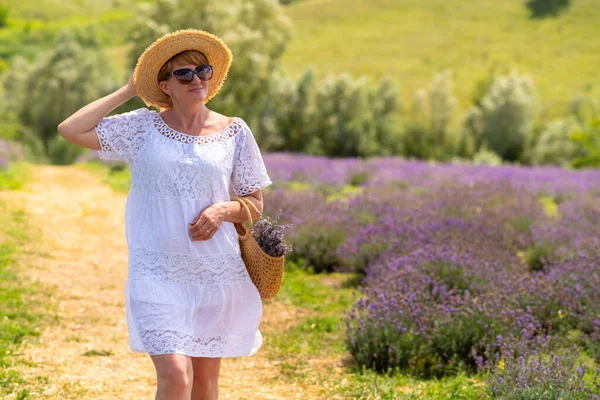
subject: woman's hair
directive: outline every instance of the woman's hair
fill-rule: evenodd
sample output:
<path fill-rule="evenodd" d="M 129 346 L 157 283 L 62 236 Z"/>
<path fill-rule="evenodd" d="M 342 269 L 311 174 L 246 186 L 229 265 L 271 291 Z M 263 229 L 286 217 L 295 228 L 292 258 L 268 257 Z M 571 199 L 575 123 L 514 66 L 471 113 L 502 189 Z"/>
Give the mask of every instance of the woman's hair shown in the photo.
<path fill-rule="evenodd" d="M 208 64 L 209 62 L 208 58 L 201 52 L 196 50 L 187 50 L 177 54 L 172 57 L 163 65 L 158 74 L 158 82 L 166 80 L 170 77 L 172 65 L 174 61 L 191 64 L 198 65 Z"/>

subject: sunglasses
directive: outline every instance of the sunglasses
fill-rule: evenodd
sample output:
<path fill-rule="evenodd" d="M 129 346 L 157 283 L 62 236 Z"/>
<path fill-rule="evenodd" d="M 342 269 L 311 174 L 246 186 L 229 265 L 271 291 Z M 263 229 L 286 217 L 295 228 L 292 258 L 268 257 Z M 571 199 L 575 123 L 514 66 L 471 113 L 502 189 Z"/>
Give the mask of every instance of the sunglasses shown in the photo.
<path fill-rule="evenodd" d="M 212 65 L 208 64 L 204 64 L 197 67 L 193 70 L 188 68 L 179 69 L 172 72 L 172 75 L 176 78 L 179 83 L 184 84 L 188 84 L 192 82 L 195 74 L 202 81 L 208 81 L 212 78 L 213 72 Z"/>

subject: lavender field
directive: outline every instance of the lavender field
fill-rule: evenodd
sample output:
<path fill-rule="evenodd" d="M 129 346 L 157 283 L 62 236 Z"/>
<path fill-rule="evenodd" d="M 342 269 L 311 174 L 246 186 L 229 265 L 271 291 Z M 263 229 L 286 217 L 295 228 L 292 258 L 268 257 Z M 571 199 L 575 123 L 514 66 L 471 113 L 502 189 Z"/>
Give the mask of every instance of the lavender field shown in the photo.
<path fill-rule="evenodd" d="M 600 170 L 570 171 L 558 168 L 529 168 L 510 166 L 437 165 L 391 158 L 366 161 L 265 153 L 265 163 L 274 182 L 264 208 L 269 215 L 283 208 L 284 222 L 295 223 L 286 235 L 294 248 L 289 261 L 302 259 L 315 272 L 341 271 L 358 272 L 361 280 L 355 283 L 363 295 L 346 314 L 346 347 L 358 364 L 382 373 L 394 368 L 421 377 L 440 377 L 462 371 L 485 374 L 491 395 L 508 398 L 594 398 L 599 392 L 594 382 L 595 366 L 600 356 L 600 289 Z"/>
<path fill-rule="evenodd" d="M 600 394 L 596 381 L 600 344 L 600 170 L 568 170 L 555 167 L 536 167 L 436 164 L 398 158 L 338 159 L 280 153 L 265 153 L 264 159 L 274 184 L 266 190 L 265 213 L 272 216 L 283 210 L 281 224 L 293 223 L 286 231 L 286 240 L 295 250 L 287 256 L 288 262 L 314 273 L 342 272 L 357 277 L 351 280 L 362 296 L 345 311 L 344 343 L 347 353 L 360 366 L 381 374 L 396 371 L 423 379 L 445 377 L 466 373 L 484 381 L 490 397 L 529 399 L 593 399 Z M 115 177 L 125 172 L 114 168 Z"/>

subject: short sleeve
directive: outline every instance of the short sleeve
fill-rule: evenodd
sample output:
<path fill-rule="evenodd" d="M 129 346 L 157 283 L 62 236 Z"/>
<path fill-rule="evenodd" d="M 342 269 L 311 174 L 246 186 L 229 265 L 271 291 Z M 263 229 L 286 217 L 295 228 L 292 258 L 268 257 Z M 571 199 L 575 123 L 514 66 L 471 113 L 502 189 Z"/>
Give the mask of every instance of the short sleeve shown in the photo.
<path fill-rule="evenodd" d="M 259 148 L 251 130 L 244 122 L 243 127 L 236 135 L 236 146 L 234 154 L 232 177 L 232 187 L 236 195 L 241 196 L 245 196 L 259 189 L 269 186 L 272 182 L 268 174 Z"/>
<path fill-rule="evenodd" d="M 97 151 L 100 158 L 108 160 L 121 160 L 130 164 L 135 160 L 141 148 L 147 137 L 146 132 L 148 128 L 148 114 L 149 110 L 145 108 L 142 108 L 132 111 L 103 118 L 95 127 L 102 150 Z"/>

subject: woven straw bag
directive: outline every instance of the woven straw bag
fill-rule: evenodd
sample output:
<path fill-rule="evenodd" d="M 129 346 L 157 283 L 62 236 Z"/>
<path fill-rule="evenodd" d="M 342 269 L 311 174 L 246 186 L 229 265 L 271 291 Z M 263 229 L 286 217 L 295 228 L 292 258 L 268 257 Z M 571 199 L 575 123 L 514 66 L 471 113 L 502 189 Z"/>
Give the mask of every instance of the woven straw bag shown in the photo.
<path fill-rule="evenodd" d="M 252 281 L 259 291 L 262 300 L 267 300 L 274 296 L 280 288 L 283 279 L 285 255 L 274 257 L 268 254 L 260 247 L 252 234 L 252 215 L 248 206 L 253 207 L 257 213 L 259 211 L 250 200 L 241 198 L 234 199 L 239 202 L 246 211 L 248 218 L 247 222 L 248 226 L 244 227 L 243 223 L 238 223 L 234 224 L 238 233 L 239 240 L 242 258 L 245 264 Z"/>

